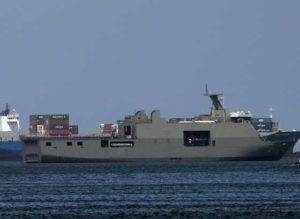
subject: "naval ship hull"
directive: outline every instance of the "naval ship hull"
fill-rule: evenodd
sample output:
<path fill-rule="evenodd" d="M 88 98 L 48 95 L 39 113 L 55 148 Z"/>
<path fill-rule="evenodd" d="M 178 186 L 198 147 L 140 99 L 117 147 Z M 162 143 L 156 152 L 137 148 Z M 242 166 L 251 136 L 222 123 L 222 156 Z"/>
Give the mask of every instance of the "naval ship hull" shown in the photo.
<path fill-rule="evenodd" d="M 178 138 L 153 138 L 131 139 L 119 139 L 95 137 L 40 137 L 28 136 L 22 137 L 23 145 L 23 160 L 28 163 L 33 162 L 103 162 L 108 161 L 169 160 L 188 160 L 211 161 L 226 161 L 275 160 L 279 160 L 290 148 L 294 146 L 300 136 L 300 132 L 280 132 L 264 137 L 260 137 L 256 135 L 249 137 L 218 137 L 214 136 L 212 131 L 212 135 L 207 145 L 201 146 L 186 145 L 184 142 L 184 137 Z M 241 136 L 242 131 L 249 130 L 250 126 L 244 126 L 244 130 L 240 127 L 236 127 L 236 136 Z"/>
<path fill-rule="evenodd" d="M 24 161 L 28 163 L 36 162 L 51 163 L 76 162 L 98 162 L 121 161 L 149 161 L 154 160 L 158 161 L 173 160 L 187 160 L 210 161 L 273 161 L 280 160 L 283 155 L 289 148 L 295 145 L 292 143 L 288 143 L 284 145 L 275 143 L 271 145 L 266 144 L 256 148 L 255 147 L 251 150 L 236 146 L 228 146 L 223 149 L 227 151 L 227 154 L 220 154 L 221 149 L 192 149 L 188 151 L 183 151 L 175 155 L 172 155 L 157 148 L 153 147 L 153 150 L 157 151 L 161 155 L 149 154 L 146 156 L 144 155 L 146 144 L 139 149 L 122 149 L 118 151 L 114 149 L 107 151 L 104 150 L 96 154 L 91 152 L 92 151 L 96 152 L 97 148 L 82 150 L 77 150 L 77 152 L 70 152 L 69 150 L 61 148 L 59 150 L 56 148 L 41 152 L 41 148 L 37 147 L 36 148 L 32 147 L 29 154 L 28 152 L 24 155 Z M 96 144 L 100 145 L 99 140 L 89 140 L 85 142 L 87 146 Z M 180 148 L 172 147 L 179 152 Z M 230 151 L 234 151 L 234 153 L 229 153 Z"/>

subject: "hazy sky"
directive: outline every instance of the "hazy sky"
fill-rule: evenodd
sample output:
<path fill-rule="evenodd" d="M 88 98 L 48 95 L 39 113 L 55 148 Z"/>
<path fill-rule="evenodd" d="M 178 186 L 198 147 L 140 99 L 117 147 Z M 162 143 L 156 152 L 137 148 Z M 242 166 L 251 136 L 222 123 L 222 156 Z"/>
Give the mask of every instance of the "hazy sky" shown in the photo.
<path fill-rule="evenodd" d="M 300 0 L 247 0 L 216 1 L 210 0 L 109 0 L 105 1 L 95 0 L 0 0 L 0 73 L 1 77 L 0 96 L 0 104 L 4 108 L 5 103 L 11 104 L 20 113 L 22 130 L 27 133 L 29 114 L 62 113 L 70 113 L 71 124 L 78 124 L 81 131 L 97 131 L 99 123 L 116 121 L 137 110 L 145 109 L 147 113 L 154 109 L 160 109 L 163 117 L 186 117 L 209 112 L 210 100 L 203 96 L 205 85 L 207 82 L 211 90 L 225 93 L 225 105 L 232 111 L 249 110 L 256 116 L 269 116 L 268 108 L 272 106 L 274 110 L 274 119 L 280 122 L 280 128 L 300 130 L 299 116 L 300 110 L 300 89 L 299 85 L 300 71 L 300 12 Z"/>

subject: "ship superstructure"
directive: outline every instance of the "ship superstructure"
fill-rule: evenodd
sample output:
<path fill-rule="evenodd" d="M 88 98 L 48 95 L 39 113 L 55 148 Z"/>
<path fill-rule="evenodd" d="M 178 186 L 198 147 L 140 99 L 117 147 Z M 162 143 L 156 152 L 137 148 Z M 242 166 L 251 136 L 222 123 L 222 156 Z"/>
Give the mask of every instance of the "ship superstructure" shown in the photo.
<path fill-rule="evenodd" d="M 10 160 L 21 159 L 21 142 L 19 138 L 20 130 L 20 126 L 19 115 L 16 111 L 15 109 L 11 109 L 8 104 L 6 107 L 0 114 L 0 160 Z"/>
<path fill-rule="evenodd" d="M 212 101 L 212 105 L 210 114 L 196 116 L 189 118 L 174 118 L 167 120 L 160 116 L 160 111 L 156 110 L 152 111 L 150 118 L 143 110 L 139 111 L 132 115 L 125 116 L 124 120 L 119 120 L 116 124 L 100 125 L 102 132 L 97 135 L 91 136 L 48 137 L 32 136 L 22 136 L 22 140 L 24 144 L 24 149 L 23 158 L 25 162 L 81 162 L 129 160 L 166 160 L 170 159 L 221 160 L 279 160 L 288 149 L 294 146 L 300 136 L 300 132 L 294 131 L 283 131 L 278 129 L 276 125 L 267 131 L 258 130 L 255 124 L 255 120 L 250 112 L 242 112 L 230 113 L 220 101 L 221 94 L 210 93 L 206 87 L 205 95 L 209 97 Z"/>

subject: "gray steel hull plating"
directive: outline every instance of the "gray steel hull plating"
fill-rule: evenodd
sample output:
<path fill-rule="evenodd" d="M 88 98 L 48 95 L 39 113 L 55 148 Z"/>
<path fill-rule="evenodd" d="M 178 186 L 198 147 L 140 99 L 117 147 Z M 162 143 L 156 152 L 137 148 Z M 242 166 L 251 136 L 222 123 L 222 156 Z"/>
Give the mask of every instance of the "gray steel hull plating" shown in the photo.
<path fill-rule="evenodd" d="M 154 160 L 188 160 L 211 161 L 262 160 L 279 160 L 289 148 L 293 147 L 296 142 L 292 141 L 279 142 L 263 141 L 259 138 L 254 138 L 216 139 L 216 146 L 194 147 L 188 147 L 184 146 L 181 139 L 158 139 L 126 140 L 119 140 L 111 139 L 107 141 L 122 142 L 126 141 L 134 142 L 134 146 L 128 147 L 101 147 L 101 138 L 40 138 L 29 141 L 23 141 L 23 158 L 25 162 L 83 162 L 128 161 L 137 161 L 141 160 L 145 161 Z M 46 146 L 47 142 L 51 142 L 51 146 Z M 72 142 L 72 146 L 67 145 L 68 142 Z M 78 146 L 78 142 L 83 144 Z"/>

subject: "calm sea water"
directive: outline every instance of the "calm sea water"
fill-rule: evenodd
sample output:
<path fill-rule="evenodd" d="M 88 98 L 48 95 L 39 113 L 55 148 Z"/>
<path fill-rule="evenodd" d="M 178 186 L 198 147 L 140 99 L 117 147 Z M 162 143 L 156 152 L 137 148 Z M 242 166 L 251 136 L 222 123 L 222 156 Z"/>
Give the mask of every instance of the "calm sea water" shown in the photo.
<path fill-rule="evenodd" d="M 21 162 L 0 162 L 0 218 L 300 218 L 300 166 L 295 166 L 292 161 L 269 162 L 174 162 L 131 163 L 57 164 L 25 164 Z"/>

